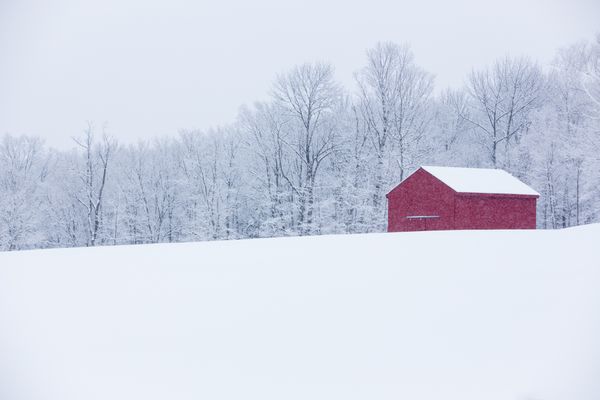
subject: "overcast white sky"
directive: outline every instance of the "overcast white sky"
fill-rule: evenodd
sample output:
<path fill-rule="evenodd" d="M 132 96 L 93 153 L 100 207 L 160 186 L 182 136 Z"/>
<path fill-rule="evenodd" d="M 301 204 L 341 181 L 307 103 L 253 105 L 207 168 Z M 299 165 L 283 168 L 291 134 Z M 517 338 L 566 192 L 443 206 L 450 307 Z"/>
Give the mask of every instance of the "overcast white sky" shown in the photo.
<path fill-rule="evenodd" d="M 80 134 L 88 119 L 99 125 L 107 121 L 110 133 L 125 142 L 162 135 L 174 135 L 181 128 L 205 128 L 234 121 L 240 105 L 266 99 L 274 76 L 296 64 L 309 61 L 329 61 L 335 66 L 338 79 L 349 87 L 353 82 L 352 74 L 364 64 L 365 49 L 382 40 L 410 43 L 419 64 L 436 75 L 437 87 L 460 86 L 470 68 L 484 65 L 503 55 L 529 55 L 544 64 L 550 62 L 557 48 L 578 41 L 591 39 L 600 29 L 600 0 L 409 0 L 330 1 L 322 0 L 251 0 L 190 1 L 179 0 L 0 0 L 0 133 L 39 135 L 51 145 L 62 148 L 71 146 L 71 137 Z"/>

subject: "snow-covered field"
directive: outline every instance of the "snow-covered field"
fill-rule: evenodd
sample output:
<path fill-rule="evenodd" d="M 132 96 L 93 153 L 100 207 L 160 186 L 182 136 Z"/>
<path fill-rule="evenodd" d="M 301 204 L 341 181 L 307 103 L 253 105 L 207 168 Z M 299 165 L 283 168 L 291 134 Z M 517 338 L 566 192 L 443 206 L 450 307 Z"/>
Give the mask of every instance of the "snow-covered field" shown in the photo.
<path fill-rule="evenodd" d="M 351 399 L 596 400 L 600 398 L 600 224 L 559 231 L 512 231 L 438 232 L 334 236 L 0 253 L 0 400 L 234 399 L 281 400 Z"/>

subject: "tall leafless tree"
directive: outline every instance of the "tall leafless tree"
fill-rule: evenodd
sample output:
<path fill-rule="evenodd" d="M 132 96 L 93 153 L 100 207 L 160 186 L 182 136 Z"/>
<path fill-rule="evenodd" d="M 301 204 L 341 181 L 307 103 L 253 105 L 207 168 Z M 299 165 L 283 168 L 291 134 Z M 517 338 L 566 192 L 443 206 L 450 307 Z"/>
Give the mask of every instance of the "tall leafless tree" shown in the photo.
<path fill-rule="evenodd" d="M 477 131 L 485 138 L 490 155 L 491 162 L 495 167 L 499 165 L 499 146 L 504 143 L 504 166 L 510 169 L 510 146 L 513 141 L 518 139 L 520 134 L 524 133 L 529 125 L 531 112 L 539 106 L 544 92 L 544 78 L 538 66 L 526 58 L 512 59 L 508 57 L 498 61 L 490 68 L 472 72 L 469 77 L 467 89 L 471 102 L 469 111 L 459 111 L 461 116 L 475 126 Z"/>
<path fill-rule="evenodd" d="M 409 165 L 408 161 L 415 153 L 416 148 L 414 144 L 419 141 L 425 131 L 429 117 L 429 100 L 433 87 L 433 77 L 415 64 L 413 54 L 409 47 L 387 42 L 378 44 L 367 52 L 367 65 L 355 75 L 359 90 L 358 101 L 360 112 L 366 123 L 367 133 L 375 154 L 374 183 L 372 202 L 375 217 L 383 224 L 383 189 L 390 184 L 391 171 L 398 171 L 397 177 L 402 180 Z"/>
<path fill-rule="evenodd" d="M 100 144 L 95 143 L 93 125 L 89 122 L 82 138 L 74 138 L 74 140 L 83 152 L 83 166 L 79 173 L 79 177 L 81 185 L 81 190 L 76 196 L 76 200 L 84 209 L 86 214 L 87 232 L 87 246 L 93 246 L 97 245 L 98 235 L 103 222 L 101 213 L 104 202 L 105 190 L 109 176 L 109 168 L 111 164 L 113 153 L 116 149 L 117 145 L 115 141 L 104 132 Z"/>
<path fill-rule="evenodd" d="M 334 80 L 333 69 L 329 64 L 316 63 L 298 66 L 286 74 L 280 75 L 274 84 L 273 95 L 278 106 L 282 108 L 293 122 L 289 124 L 293 134 L 283 141 L 295 156 L 297 181 L 286 174 L 284 177 L 299 197 L 299 209 L 298 224 L 302 233 L 308 233 L 312 232 L 315 193 L 314 192 L 319 170 L 323 162 L 334 153 L 337 143 L 337 129 L 331 118 L 334 109 L 341 96 L 341 89 Z"/>

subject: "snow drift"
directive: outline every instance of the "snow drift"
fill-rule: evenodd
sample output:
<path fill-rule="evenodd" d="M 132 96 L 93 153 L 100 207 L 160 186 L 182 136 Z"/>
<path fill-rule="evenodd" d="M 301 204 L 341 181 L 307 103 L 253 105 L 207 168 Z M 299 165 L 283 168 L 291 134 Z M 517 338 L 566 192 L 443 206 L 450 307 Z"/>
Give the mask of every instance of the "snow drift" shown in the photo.
<path fill-rule="evenodd" d="M 600 398 L 600 224 L 558 231 L 468 231 L 332 236 L 0 253 L 0 399 L 14 400 L 173 399 L 412 399 L 497 399 L 580 400 Z"/>

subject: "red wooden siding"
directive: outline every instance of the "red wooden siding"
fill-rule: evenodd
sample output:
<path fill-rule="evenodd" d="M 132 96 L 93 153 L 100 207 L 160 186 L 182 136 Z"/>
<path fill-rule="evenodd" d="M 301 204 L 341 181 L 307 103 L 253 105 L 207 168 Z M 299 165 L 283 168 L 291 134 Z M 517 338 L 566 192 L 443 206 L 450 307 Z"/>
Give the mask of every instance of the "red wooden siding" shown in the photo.
<path fill-rule="evenodd" d="M 388 232 L 407 231 L 438 230 L 471 229 L 536 229 L 536 202 L 537 196 L 529 195 L 462 193 L 458 193 L 433 175 L 423 169 L 419 169 L 387 194 L 388 204 Z"/>
<path fill-rule="evenodd" d="M 448 230 L 454 228 L 454 191 L 449 187 L 421 168 L 409 177 L 388 194 L 388 231 Z M 437 218 L 406 218 L 420 216 Z"/>
<path fill-rule="evenodd" d="M 456 225 L 455 229 L 535 229 L 536 225 L 536 198 L 531 196 L 476 194 L 468 194 L 458 193 L 456 196 L 456 205 L 455 209 Z"/>

